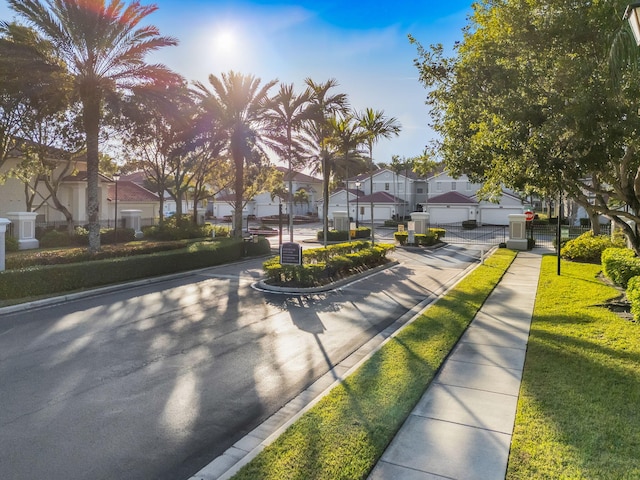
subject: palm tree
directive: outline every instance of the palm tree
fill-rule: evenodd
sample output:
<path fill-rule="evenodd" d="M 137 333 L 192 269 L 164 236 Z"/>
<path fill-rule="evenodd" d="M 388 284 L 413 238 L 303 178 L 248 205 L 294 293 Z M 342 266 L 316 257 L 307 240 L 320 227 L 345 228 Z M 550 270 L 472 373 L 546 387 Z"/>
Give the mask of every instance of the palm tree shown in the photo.
<path fill-rule="evenodd" d="M 89 224 L 89 250 L 94 253 L 100 249 L 99 201 L 98 181 L 99 177 L 99 146 L 100 122 L 105 99 L 113 96 L 122 89 L 139 89 L 152 83 L 173 81 L 178 77 L 162 65 L 151 65 L 144 62 L 145 55 L 162 47 L 178 44 L 174 38 L 160 36 L 157 28 L 153 26 L 138 27 L 141 21 L 158 8 L 154 5 L 144 6 L 134 2 L 125 7 L 121 0 L 112 0 L 107 4 L 102 0 L 48 0 L 46 4 L 38 0 L 8 0 L 10 7 L 26 20 L 47 40 L 56 46 L 59 59 L 65 64 L 72 79 L 74 91 L 81 104 L 83 129 L 86 137 L 87 171 L 87 213 Z"/>
<path fill-rule="evenodd" d="M 335 79 L 331 79 L 323 83 L 317 83 L 308 77 L 305 82 L 311 91 L 311 97 L 309 111 L 309 120 L 306 130 L 306 134 L 313 144 L 316 153 L 315 157 L 320 166 L 323 176 L 323 243 L 326 248 L 328 240 L 328 218 L 329 184 L 331 176 L 331 168 L 336 152 L 332 149 L 331 142 L 332 130 L 329 122 L 331 117 L 341 114 L 345 114 L 348 108 L 347 94 L 330 94 L 329 90 L 339 85 Z"/>
<path fill-rule="evenodd" d="M 199 82 L 195 82 L 196 92 L 200 99 L 202 107 L 212 121 L 217 123 L 216 129 L 222 132 L 226 151 L 234 165 L 234 236 L 242 236 L 242 220 L 243 196 L 245 189 L 245 181 L 244 174 L 245 162 L 250 162 L 254 156 L 256 150 L 261 150 L 268 132 L 265 106 L 269 90 L 277 84 L 277 80 L 273 80 L 260 87 L 261 80 L 251 75 L 244 75 L 231 71 L 220 78 L 210 74 L 209 79 L 212 89 Z"/>
<path fill-rule="evenodd" d="M 369 107 L 358 116 L 363 128 L 367 131 L 368 135 L 367 143 L 369 154 L 370 173 L 371 205 L 371 239 L 373 244 L 374 240 L 374 222 L 373 181 L 373 173 L 374 169 L 373 156 L 373 146 L 380 138 L 390 138 L 399 135 L 401 128 L 400 124 L 394 117 L 386 118 L 383 111 L 375 111 Z"/>
<path fill-rule="evenodd" d="M 331 141 L 342 155 L 343 168 L 345 173 L 346 193 L 346 203 L 348 216 L 350 219 L 349 210 L 349 163 L 355 163 L 361 159 L 358 148 L 366 142 L 367 138 L 367 133 L 362 127 L 359 122 L 351 113 L 341 117 L 332 117 L 328 120 L 332 131 L 332 136 Z M 348 236 L 350 241 L 350 227 Z"/>
<path fill-rule="evenodd" d="M 292 202 L 293 194 L 293 165 L 300 162 L 302 147 L 299 134 L 304 123 L 308 118 L 308 109 L 312 91 L 308 88 L 300 94 L 295 94 L 293 84 L 281 84 L 278 93 L 266 102 L 266 116 L 269 120 L 269 127 L 273 131 L 269 134 L 270 146 L 279 156 L 287 161 L 288 167 L 288 187 L 290 194 L 288 198 L 289 228 L 290 242 L 293 242 L 293 206 Z"/>

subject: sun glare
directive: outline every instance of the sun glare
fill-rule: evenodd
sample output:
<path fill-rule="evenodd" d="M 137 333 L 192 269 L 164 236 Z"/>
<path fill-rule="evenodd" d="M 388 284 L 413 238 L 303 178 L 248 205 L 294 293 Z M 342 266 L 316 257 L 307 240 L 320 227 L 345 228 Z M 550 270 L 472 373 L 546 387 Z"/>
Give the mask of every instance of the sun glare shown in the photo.
<path fill-rule="evenodd" d="M 221 53 L 232 53 L 235 49 L 238 43 L 237 37 L 234 31 L 228 28 L 222 28 L 215 33 L 213 41 L 214 43 L 214 48 Z"/>

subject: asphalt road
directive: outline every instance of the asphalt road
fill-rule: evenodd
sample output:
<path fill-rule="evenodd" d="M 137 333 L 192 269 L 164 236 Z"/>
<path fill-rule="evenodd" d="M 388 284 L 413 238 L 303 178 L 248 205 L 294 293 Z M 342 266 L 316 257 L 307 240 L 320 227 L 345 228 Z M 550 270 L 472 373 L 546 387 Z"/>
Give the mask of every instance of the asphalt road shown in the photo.
<path fill-rule="evenodd" d="M 452 246 L 418 254 L 402 250 L 395 253 L 401 264 L 331 292 L 303 297 L 264 293 L 251 287 L 261 276 L 261 259 L 217 267 L 147 285 L 131 287 L 32 310 L 0 314 L 0 477 L 4 480 L 145 479 L 184 479 L 194 474 L 325 372 L 426 297 L 434 298 L 480 256 L 478 251 Z"/>

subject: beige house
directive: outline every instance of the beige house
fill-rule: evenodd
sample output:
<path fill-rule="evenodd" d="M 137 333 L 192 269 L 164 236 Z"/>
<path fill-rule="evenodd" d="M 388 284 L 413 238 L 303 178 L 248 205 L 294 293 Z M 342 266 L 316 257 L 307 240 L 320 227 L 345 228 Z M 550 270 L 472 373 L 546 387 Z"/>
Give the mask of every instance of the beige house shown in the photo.
<path fill-rule="evenodd" d="M 86 162 L 81 158 L 66 166 L 66 162 L 58 161 L 59 166 L 55 168 L 51 176 L 53 181 L 59 181 L 57 197 L 61 205 L 70 212 L 75 224 L 82 224 L 88 222 L 87 209 L 87 181 Z M 9 212 L 25 212 L 29 210 L 25 193 L 25 184 L 9 174 L 12 170 L 17 168 L 22 159 L 20 151 L 13 151 L 0 169 L 0 176 L 7 178 L 0 185 L 0 218 L 6 217 Z M 118 212 L 127 209 L 141 210 L 141 218 L 154 218 L 158 216 L 159 202 L 157 195 L 130 181 L 122 180 L 118 182 Z M 64 214 L 58 209 L 44 183 L 33 178 L 29 184 L 35 187 L 35 197 L 30 208 L 38 214 L 36 223 L 56 223 L 67 222 Z M 115 182 L 107 176 L 99 175 L 99 222 L 106 226 L 113 225 L 115 214 Z"/>

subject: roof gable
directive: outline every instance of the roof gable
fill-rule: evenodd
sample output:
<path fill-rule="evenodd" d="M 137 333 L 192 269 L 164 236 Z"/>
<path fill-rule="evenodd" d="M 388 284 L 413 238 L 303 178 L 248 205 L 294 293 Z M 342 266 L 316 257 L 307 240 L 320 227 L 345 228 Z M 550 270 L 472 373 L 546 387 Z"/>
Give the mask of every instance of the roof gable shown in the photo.
<path fill-rule="evenodd" d="M 155 202 L 159 201 L 158 195 L 133 182 L 120 180 L 118 183 L 118 201 L 127 202 Z M 108 189 L 108 196 L 109 200 L 114 201 L 115 199 L 115 181 L 113 184 L 109 184 Z"/>
<path fill-rule="evenodd" d="M 430 205 L 437 204 L 442 204 L 451 205 L 455 204 L 464 205 L 477 205 L 477 201 L 464 195 L 454 191 L 452 191 L 430 198 L 428 202 Z"/>

